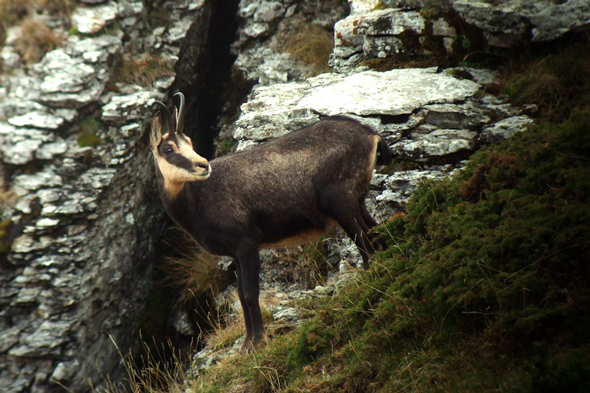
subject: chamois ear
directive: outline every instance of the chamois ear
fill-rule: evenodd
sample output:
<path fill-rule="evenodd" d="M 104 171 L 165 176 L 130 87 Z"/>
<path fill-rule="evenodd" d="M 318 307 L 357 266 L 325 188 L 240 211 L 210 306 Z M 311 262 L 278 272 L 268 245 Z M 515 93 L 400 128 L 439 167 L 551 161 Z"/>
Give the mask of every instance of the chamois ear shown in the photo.
<path fill-rule="evenodd" d="M 174 117 L 173 115 L 176 125 L 176 132 L 180 134 L 184 134 L 183 130 L 184 126 L 184 118 L 185 98 L 183 92 L 179 92 L 174 95 L 174 97 L 179 97 L 179 103 L 177 107 L 175 108 L 174 113 Z"/>
<path fill-rule="evenodd" d="M 157 100 L 153 103 L 159 106 L 159 110 L 157 114 L 159 114 L 160 118 L 161 128 L 162 135 L 169 134 L 175 134 L 174 120 L 170 112 L 165 104 Z"/>
<path fill-rule="evenodd" d="M 150 136 L 150 144 L 152 151 L 156 152 L 159 145 L 162 139 L 162 128 L 161 115 L 159 111 L 152 117 Z"/>

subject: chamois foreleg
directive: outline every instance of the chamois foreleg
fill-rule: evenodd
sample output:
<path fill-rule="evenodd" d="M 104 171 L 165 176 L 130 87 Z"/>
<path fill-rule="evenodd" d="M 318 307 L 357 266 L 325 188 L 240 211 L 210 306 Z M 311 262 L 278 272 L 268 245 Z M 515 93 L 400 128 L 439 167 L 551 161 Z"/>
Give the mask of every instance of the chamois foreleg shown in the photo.
<path fill-rule="evenodd" d="M 259 301 L 260 288 L 259 283 L 260 264 L 258 246 L 254 243 L 241 247 L 237 254 L 236 261 L 238 277 L 238 293 L 244 316 L 246 328 L 246 335 L 245 340 L 240 350 L 243 353 L 249 353 L 265 345 L 266 340 Z"/>

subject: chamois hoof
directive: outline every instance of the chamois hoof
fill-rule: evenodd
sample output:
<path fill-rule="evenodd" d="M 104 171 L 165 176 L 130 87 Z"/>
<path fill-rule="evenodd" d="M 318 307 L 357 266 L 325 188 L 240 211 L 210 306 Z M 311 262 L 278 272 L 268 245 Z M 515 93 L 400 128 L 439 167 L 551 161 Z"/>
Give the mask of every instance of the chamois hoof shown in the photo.
<path fill-rule="evenodd" d="M 256 352 L 258 349 L 262 348 L 267 345 L 267 339 L 265 335 L 261 338 L 252 340 L 248 339 L 245 340 L 240 349 L 240 353 L 245 354 Z"/>
<path fill-rule="evenodd" d="M 241 347 L 240 348 L 240 353 L 243 354 L 248 354 L 254 352 L 255 349 L 250 340 L 245 340 Z"/>

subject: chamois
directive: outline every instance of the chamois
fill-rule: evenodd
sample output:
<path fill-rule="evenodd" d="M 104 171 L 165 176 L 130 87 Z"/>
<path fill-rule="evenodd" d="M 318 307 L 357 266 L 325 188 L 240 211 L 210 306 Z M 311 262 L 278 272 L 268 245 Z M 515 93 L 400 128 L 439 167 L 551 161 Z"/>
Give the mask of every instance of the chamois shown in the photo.
<path fill-rule="evenodd" d="M 193 150 L 191 140 L 183 133 L 184 95 L 178 92 L 179 102 L 172 115 L 163 103 L 156 102 L 160 108 L 154 115 L 151 123 L 150 142 L 155 159 L 155 168 L 160 195 L 165 209 L 169 216 L 205 249 L 212 254 L 232 257 L 236 261 L 238 293 L 244 313 L 246 336 L 240 352 L 251 352 L 266 344 L 266 339 L 259 302 L 260 249 L 298 245 L 316 239 L 329 232 L 338 224 L 356 244 L 362 256 L 364 269 L 368 269 L 368 256 L 383 246 L 383 241 L 368 231 L 377 224 L 364 204 L 376 162 L 388 165 L 393 157 L 384 138 L 366 126 L 347 117 L 331 117 L 304 128 L 248 150 L 224 156 L 208 161 Z"/>

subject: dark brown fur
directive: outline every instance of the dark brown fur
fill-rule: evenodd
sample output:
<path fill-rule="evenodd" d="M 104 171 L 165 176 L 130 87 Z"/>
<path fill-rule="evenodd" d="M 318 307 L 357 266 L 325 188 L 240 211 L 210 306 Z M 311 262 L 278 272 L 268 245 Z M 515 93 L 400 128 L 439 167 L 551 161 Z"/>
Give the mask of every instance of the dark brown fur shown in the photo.
<path fill-rule="evenodd" d="M 165 177 L 159 167 L 158 158 L 161 143 L 152 147 L 156 155 L 156 171 L 163 204 L 169 215 L 210 253 L 229 256 L 235 259 L 238 273 L 238 291 L 244 312 L 247 334 L 242 350 L 249 351 L 264 344 L 265 338 L 258 299 L 260 266 L 258 249 L 291 239 L 304 241 L 330 230 L 335 220 L 355 242 L 363 256 L 364 267 L 368 269 L 368 256 L 376 250 L 370 240 L 369 230 L 377 224 L 367 211 L 364 202 L 378 151 L 377 161 L 387 164 L 391 161 L 391 154 L 385 140 L 369 128 L 351 119 L 340 117 L 325 120 L 252 149 L 210 161 L 209 177 L 204 180 L 186 182 L 173 197 L 167 190 Z M 183 135 L 168 129 L 168 137 Z M 161 124 L 172 124 L 163 118 Z"/>

